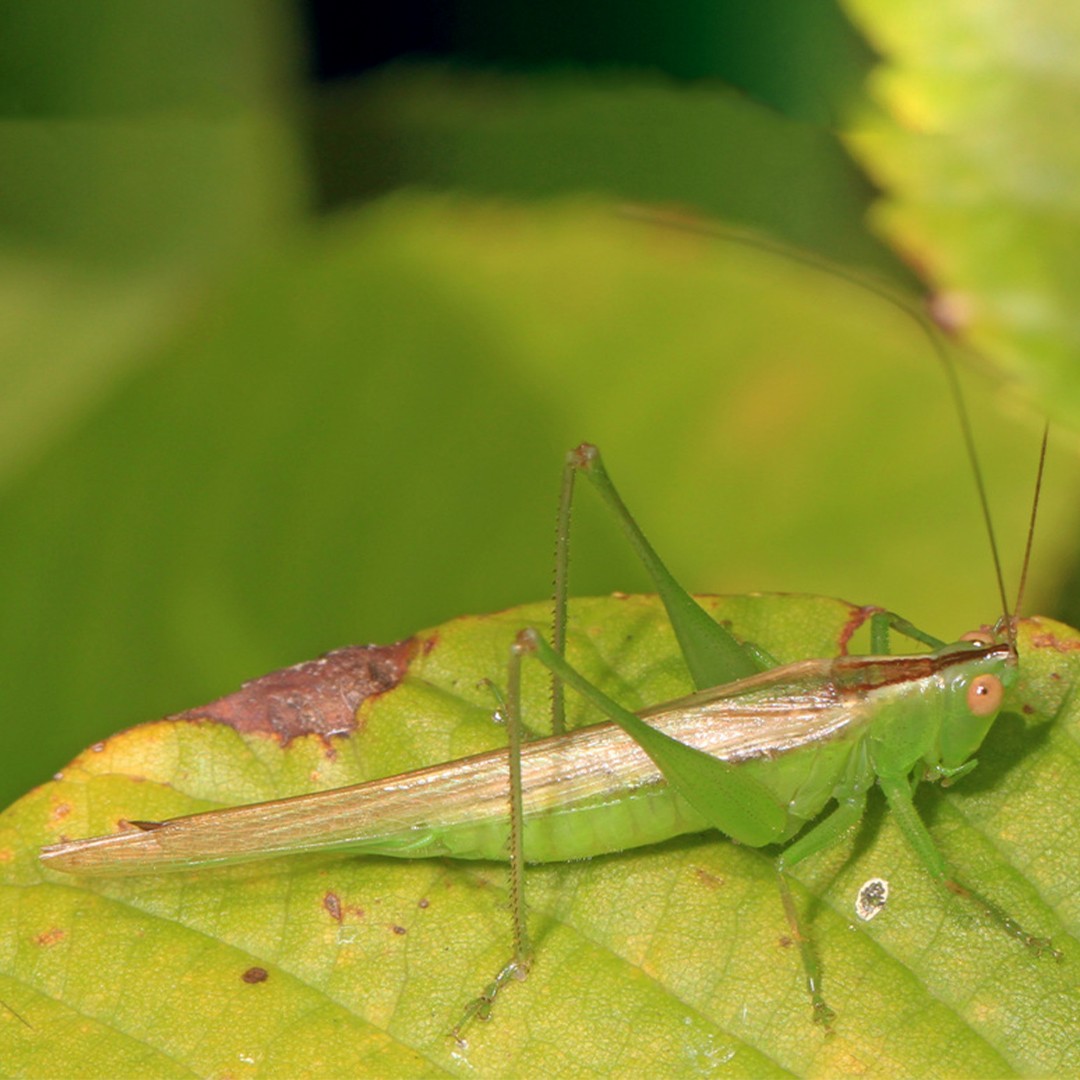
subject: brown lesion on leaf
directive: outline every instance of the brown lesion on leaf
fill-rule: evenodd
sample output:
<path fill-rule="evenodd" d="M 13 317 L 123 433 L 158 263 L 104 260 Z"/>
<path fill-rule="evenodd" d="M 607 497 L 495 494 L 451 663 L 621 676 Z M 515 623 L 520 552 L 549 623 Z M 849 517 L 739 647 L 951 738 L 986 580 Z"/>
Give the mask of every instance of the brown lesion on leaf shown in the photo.
<path fill-rule="evenodd" d="M 66 931 L 62 928 L 56 926 L 37 935 L 34 940 L 37 945 L 44 947 L 48 947 L 57 944 L 66 938 Z"/>
<path fill-rule="evenodd" d="M 340 898 L 333 891 L 328 891 L 324 896 L 322 905 L 325 910 L 333 920 L 340 924 L 343 920 L 343 912 Z"/>
<path fill-rule="evenodd" d="M 1032 635 L 1030 640 L 1032 648 L 1053 650 L 1062 653 L 1069 653 L 1075 651 L 1080 651 L 1080 640 L 1063 639 L 1051 632 L 1042 632 Z"/>
<path fill-rule="evenodd" d="M 698 882 L 705 887 L 714 890 L 720 888 L 724 883 L 723 879 L 699 867 L 693 871 Z"/>
<path fill-rule="evenodd" d="M 269 978 L 269 973 L 263 967 L 251 967 L 244 971 L 241 977 L 243 982 L 252 985 L 264 982 Z"/>
<path fill-rule="evenodd" d="M 209 720 L 229 725 L 240 732 L 274 735 L 285 745 L 297 737 L 314 734 L 325 737 L 350 733 L 356 729 L 358 711 L 365 700 L 394 688 L 401 682 L 417 649 L 417 642 L 412 639 L 387 646 L 347 646 L 333 651 L 315 660 L 303 662 L 251 680 L 235 692 L 210 703 L 169 716 L 168 720 Z"/>

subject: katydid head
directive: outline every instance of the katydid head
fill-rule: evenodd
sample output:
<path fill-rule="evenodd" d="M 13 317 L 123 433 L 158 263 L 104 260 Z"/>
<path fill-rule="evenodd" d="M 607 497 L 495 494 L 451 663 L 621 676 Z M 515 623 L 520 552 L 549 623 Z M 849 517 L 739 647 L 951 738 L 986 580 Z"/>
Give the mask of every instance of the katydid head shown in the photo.
<path fill-rule="evenodd" d="M 984 636 L 968 635 L 966 639 L 937 654 L 949 691 L 941 717 L 936 744 L 930 748 L 924 758 L 928 779 L 955 780 L 975 767 L 973 756 L 982 744 L 1001 708 L 1006 689 L 1014 685 L 1018 677 L 1015 649 L 1011 642 L 987 641 Z"/>

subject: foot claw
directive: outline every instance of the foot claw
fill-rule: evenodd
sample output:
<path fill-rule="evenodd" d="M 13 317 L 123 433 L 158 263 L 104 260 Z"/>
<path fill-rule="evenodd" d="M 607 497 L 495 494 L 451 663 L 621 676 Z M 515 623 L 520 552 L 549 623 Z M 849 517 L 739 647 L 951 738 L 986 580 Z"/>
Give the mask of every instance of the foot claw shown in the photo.
<path fill-rule="evenodd" d="M 490 1019 L 495 1000 L 500 990 L 510 979 L 523 980 L 527 977 L 529 966 L 529 959 L 516 959 L 507 963 L 486 988 L 481 995 L 469 1003 L 457 1025 L 450 1031 L 450 1036 L 462 1051 L 468 1047 L 463 1035 L 464 1030 L 475 1020 L 486 1022 Z"/>
<path fill-rule="evenodd" d="M 818 998 L 813 1001 L 813 1022 L 823 1027 L 827 1034 L 832 1034 L 832 1023 L 835 1019 L 836 1015 L 835 1011 L 827 1005 L 823 999 Z"/>

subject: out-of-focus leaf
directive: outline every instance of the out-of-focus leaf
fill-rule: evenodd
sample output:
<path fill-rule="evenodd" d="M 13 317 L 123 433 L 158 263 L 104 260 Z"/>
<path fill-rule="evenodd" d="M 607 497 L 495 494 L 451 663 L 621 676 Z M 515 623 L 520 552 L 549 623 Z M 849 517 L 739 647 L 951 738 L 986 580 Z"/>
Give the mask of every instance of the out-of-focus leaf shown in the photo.
<path fill-rule="evenodd" d="M 1076 426 L 1080 414 L 1079 331 L 1075 300 L 1080 288 L 1080 233 L 1077 194 L 1080 189 L 1080 138 L 1075 120 L 1080 104 L 1080 15 L 1073 5 L 1010 2 L 975 4 L 915 0 L 848 0 L 846 5 L 886 60 L 874 83 L 888 116 L 853 134 L 849 143 L 888 194 L 875 216 L 881 230 L 926 278 L 937 294 L 935 305 L 942 319 L 1004 371 L 1022 381 L 1044 410 Z"/>
<path fill-rule="evenodd" d="M 300 171 L 282 97 L 288 78 L 282 6 L 242 0 L 194 0 L 181 6 L 132 4 L 124 0 L 104 0 L 92 6 L 6 5 L 0 16 L 0 235 L 6 247 L 118 271 L 145 273 L 202 269 L 276 235 L 297 210 Z"/>
<path fill-rule="evenodd" d="M 717 82 L 682 85 L 638 72 L 514 74 L 411 64 L 389 67 L 361 79 L 330 84 L 314 95 L 308 120 L 316 154 L 316 184 L 330 205 L 414 185 L 487 197 L 542 198 L 583 193 L 683 208 L 756 230 L 824 256 L 910 284 L 911 275 L 895 255 L 867 231 L 864 218 L 874 192 L 832 131 L 783 116 Z"/>
<path fill-rule="evenodd" d="M 124 0 L 104 0 L 94 5 L 6 5 L 0 17 L 0 482 L 6 482 L 63 441 L 186 323 L 200 294 L 254 247 L 272 241 L 296 224 L 303 178 L 283 99 L 288 80 L 283 12 L 279 5 L 237 0 L 194 0 L 181 6 L 132 4 Z"/>
<path fill-rule="evenodd" d="M 1074 1034 L 1079 999 L 1072 967 L 1034 956 L 929 880 L 878 800 L 855 838 L 800 865 L 798 897 L 824 961 L 826 991 L 839 1016 L 831 1039 L 814 1025 L 767 854 L 705 836 L 528 872 L 529 903 L 538 956 L 529 978 L 504 990 L 489 1024 L 470 1027 L 464 1049 L 446 1037 L 461 1011 L 509 955 L 504 869 L 496 865 L 318 856 L 136 879 L 75 879 L 39 869 L 36 845 L 144 819 L 336 786 L 485 749 L 501 741 L 487 679 L 504 686 L 506 645 L 521 624 L 547 622 L 545 606 L 456 621 L 417 636 L 411 664 L 396 687 L 363 703 L 352 733 L 292 737 L 193 718 L 158 722 L 111 737 L 0 818 L 3 883 L 0 998 L 19 1015 L 0 1014 L 0 1046 L 6 1071 L 31 1075 L 382 1075 L 475 1069 L 481 1075 L 623 1075 L 630 1071 L 690 1075 L 723 1068 L 734 1075 L 1069 1074 L 1080 1068 Z M 1022 632 L 1024 678 L 982 749 L 980 769 L 951 791 L 923 791 L 918 807 L 961 878 L 979 886 L 1074 958 L 1080 923 L 1077 807 L 1059 795 L 1080 783 L 1073 681 L 1080 638 L 1062 626 L 1033 619 Z M 634 707 L 682 693 L 688 684 L 661 609 L 652 597 L 574 602 L 571 653 L 585 672 Z M 833 654 L 856 611 L 835 600 L 789 597 L 709 599 L 709 608 L 782 659 Z M 890 880 L 889 905 L 871 924 L 857 924 L 853 904 L 869 876 Z M 526 717 L 543 727 L 548 681 L 534 665 L 526 670 Z M 572 721 L 595 721 L 574 702 Z"/>

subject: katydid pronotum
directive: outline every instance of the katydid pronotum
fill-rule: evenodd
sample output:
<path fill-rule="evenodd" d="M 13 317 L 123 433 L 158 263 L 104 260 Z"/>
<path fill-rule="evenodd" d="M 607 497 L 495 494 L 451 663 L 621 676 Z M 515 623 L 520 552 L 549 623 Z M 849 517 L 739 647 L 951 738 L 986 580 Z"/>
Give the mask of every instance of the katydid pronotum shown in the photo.
<path fill-rule="evenodd" d="M 973 901 L 1008 932 L 1034 951 L 1056 954 L 1047 940 L 1029 934 L 990 900 L 956 882 L 912 805 L 914 786 L 923 779 L 951 782 L 966 774 L 1017 670 L 1012 618 L 1004 615 L 997 632 L 947 646 L 886 611 L 871 617 L 871 657 L 843 657 L 778 666 L 760 649 L 737 640 L 676 584 L 623 506 L 594 449 L 584 444 L 569 455 L 560 514 L 554 647 L 533 630 L 523 631 L 512 647 L 505 699 L 511 748 L 353 787 L 157 822 L 134 822 L 136 830 L 56 844 L 41 853 L 47 867 L 77 874 L 147 873 L 321 849 L 410 857 L 510 858 L 515 954 L 452 1030 L 459 1040 L 468 1022 L 489 1017 L 496 995 L 511 980 L 525 975 L 533 958 L 526 927 L 523 864 L 574 859 L 713 826 L 746 846 L 784 845 L 775 862 L 784 908 L 802 957 L 814 1018 L 828 1025 L 832 1014 L 823 997 L 818 959 L 800 923 L 785 873 L 808 856 L 832 845 L 861 819 L 869 787 L 879 784 L 906 838 L 935 880 Z M 588 476 L 623 526 L 657 584 L 698 692 L 635 715 L 624 710 L 581 677 L 564 659 L 568 521 L 573 479 L 579 471 Z M 522 657 L 534 652 L 554 673 L 556 711 L 565 685 L 591 699 L 611 721 L 521 745 L 517 692 Z M 914 655 L 888 656 L 888 631 L 902 633 L 935 651 Z M 634 834 L 644 799 L 658 820 L 647 841 Z M 632 816 L 618 802 L 631 795 L 639 806 Z M 509 848 L 505 805 L 510 789 Z"/>

